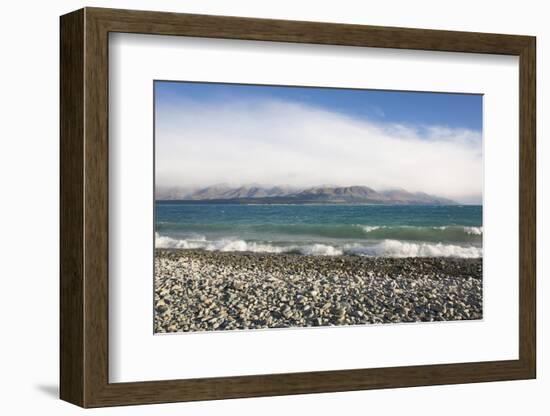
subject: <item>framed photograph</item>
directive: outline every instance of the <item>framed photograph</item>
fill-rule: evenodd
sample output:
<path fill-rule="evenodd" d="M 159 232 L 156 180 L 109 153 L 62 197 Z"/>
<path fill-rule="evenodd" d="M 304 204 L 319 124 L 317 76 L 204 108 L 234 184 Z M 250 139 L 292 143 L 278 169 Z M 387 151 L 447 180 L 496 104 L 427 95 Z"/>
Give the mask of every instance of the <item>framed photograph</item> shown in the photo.
<path fill-rule="evenodd" d="M 92 407 L 526 379 L 536 377 L 535 288 L 536 217 L 535 170 L 535 37 L 91 8 L 61 16 L 61 335 L 61 399 L 85 407 Z"/>

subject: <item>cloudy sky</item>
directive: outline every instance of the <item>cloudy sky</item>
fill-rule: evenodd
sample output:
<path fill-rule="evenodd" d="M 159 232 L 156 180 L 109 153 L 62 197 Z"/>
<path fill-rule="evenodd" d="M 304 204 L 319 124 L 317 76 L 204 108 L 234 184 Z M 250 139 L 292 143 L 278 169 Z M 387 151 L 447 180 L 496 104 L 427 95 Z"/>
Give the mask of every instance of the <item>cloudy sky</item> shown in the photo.
<path fill-rule="evenodd" d="M 155 147 L 157 187 L 200 187 L 223 183 L 231 185 L 287 185 L 301 187 L 324 185 L 365 185 L 379 190 L 400 188 L 415 192 L 420 191 L 454 199 L 461 202 L 480 203 L 482 191 L 482 97 L 478 95 L 263 86 L 155 81 Z"/>

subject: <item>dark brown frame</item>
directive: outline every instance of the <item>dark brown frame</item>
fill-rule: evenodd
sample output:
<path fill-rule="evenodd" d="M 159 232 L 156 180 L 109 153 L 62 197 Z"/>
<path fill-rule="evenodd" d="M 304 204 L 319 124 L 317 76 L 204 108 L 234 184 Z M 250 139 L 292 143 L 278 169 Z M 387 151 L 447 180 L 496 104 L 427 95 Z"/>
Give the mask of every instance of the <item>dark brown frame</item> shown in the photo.
<path fill-rule="evenodd" d="M 306 22 L 91 8 L 84 8 L 61 17 L 61 86 L 60 97 L 61 160 L 60 324 L 60 395 L 62 399 L 83 407 L 91 407 L 342 391 L 507 380 L 530 379 L 536 377 L 536 281 L 535 270 L 536 260 L 535 93 L 536 41 L 534 37 L 524 36 Z M 281 374 L 126 383 L 109 383 L 108 376 L 108 75 L 108 35 L 115 32 L 356 46 L 511 55 L 519 56 L 520 74 L 519 132 L 520 176 L 519 194 L 520 198 L 519 336 L 519 360 Z"/>

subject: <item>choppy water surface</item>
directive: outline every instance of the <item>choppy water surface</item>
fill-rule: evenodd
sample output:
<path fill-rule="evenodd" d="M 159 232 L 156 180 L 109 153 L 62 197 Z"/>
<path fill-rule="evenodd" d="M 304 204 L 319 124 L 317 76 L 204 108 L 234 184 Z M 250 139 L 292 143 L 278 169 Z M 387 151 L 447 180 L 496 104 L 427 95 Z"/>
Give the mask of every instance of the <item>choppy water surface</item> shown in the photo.
<path fill-rule="evenodd" d="M 188 204 L 176 201 L 157 201 L 155 205 L 156 248 L 198 248 L 223 251 L 290 252 L 306 254 L 327 255 L 354 254 L 370 256 L 415 257 L 449 256 L 454 257 L 482 257 L 482 207 L 477 205 L 428 206 L 374 205 L 249 205 L 227 204 Z"/>

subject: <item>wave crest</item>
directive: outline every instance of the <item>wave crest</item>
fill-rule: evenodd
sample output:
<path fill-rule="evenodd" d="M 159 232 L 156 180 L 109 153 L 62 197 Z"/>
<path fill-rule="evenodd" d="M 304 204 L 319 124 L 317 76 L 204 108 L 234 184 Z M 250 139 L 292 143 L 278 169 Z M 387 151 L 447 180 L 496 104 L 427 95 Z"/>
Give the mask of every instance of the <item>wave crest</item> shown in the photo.
<path fill-rule="evenodd" d="M 371 246 L 356 245 L 347 247 L 346 252 L 356 254 L 370 256 L 395 257 L 448 257 L 471 258 L 477 258 L 482 256 L 482 248 L 471 246 L 463 246 L 439 243 L 434 244 L 405 242 L 396 240 L 386 240 Z"/>
<path fill-rule="evenodd" d="M 442 242 L 450 243 L 455 242 L 470 242 L 479 241 L 483 234 L 483 228 L 474 226 L 460 226 L 456 225 L 436 226 L 385 226 L 363 225 L 357 224 L 356 226 L 364 233 L 364 237 L 380 240 L 392 240 L 423 241 L 433 243 Z"/>
<path fill-rule="evenodd" d="M 314 243 L 299 245 L 294 244 L 286 245 L 275 245 L 267 243 L 249 242 L 238 239 L 222 239 L 209 241 L 202 237 L 186 239 L 177 239 L 155 233 L 155 248 L 182 249 L 201 249 L 209 251 L 234 252 L 288 253 L 296 253 L 308 255 L 329 256 L 335 256 L 346 254 L 358 255 L 372 257 L 446 257 L 477 258 L 482 256 L 482 248 L 473 246 L 463 246 L 439 243 L 434 244 L 426 243 L 415 243 L 388 239 L 370 245 L 356 243 L 339 246 L 326 244 Z"/>
<path fill-rule="evenodd" d="M 155 247 L 158 248 L 185 249 L 203 249 L 209 251 L 221 251 L 226 252 L 230 251 L 241 252 L 247 251 L 252 252 L 281 253 L 284 252 L 284 248 L 271 245 L 252 242 L 247 242 L 243 240 L 221 239 L 220 240 L 208 241 L 203 237 L 188 239 L 176 239 L 166 236 L 162 236 L 155 232 Z"/>

